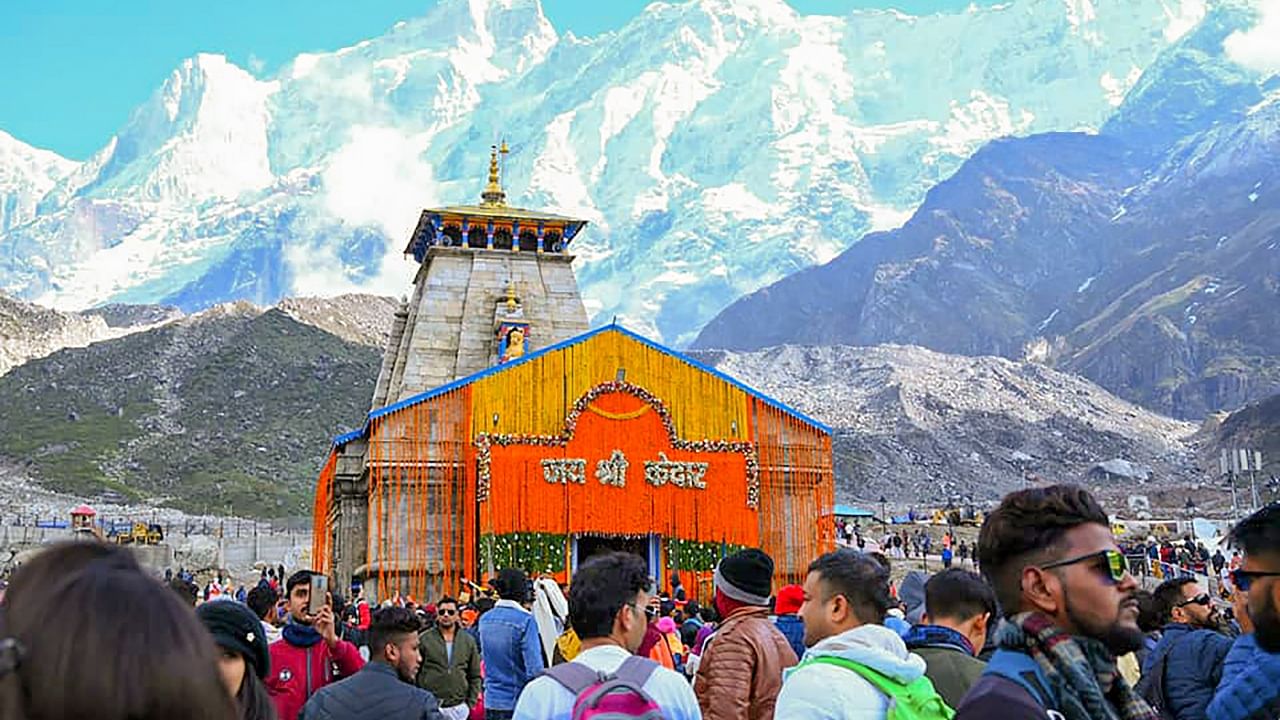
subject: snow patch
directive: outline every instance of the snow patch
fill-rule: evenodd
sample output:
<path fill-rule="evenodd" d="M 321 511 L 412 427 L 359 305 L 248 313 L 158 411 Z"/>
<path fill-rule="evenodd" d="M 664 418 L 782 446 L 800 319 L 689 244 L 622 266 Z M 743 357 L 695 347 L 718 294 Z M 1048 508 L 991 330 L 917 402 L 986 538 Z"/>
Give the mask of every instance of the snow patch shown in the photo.
<path fill-rule="evenodd" d="M 967 103 L 951 102 L 950 117 L 944 125 L 941 135 L 929 138 L 929 142 L 936 150 L 926 156 L 926 162 L 936 162 L 939 155 L 968 156 L 978 147 L 992 139 L 1021 133 L 1030 128 L 1036 116 L 1028 110 L 1022 110 L 1015 121 L 1007 99 L 978 90 L 973 90 Z"/>
<path fill-rule="evenodd" d="M 299 80 L 309 75 L 319 62 L 322 56 L 317 54 L 303 53 L 297 56 L 294 60 L 291 67 L 290 77 L 294 80 Z"/>
<path fill-rule="evenodd" d="M 774 208 L 760 199 L 741 183 L 733 183 L 727 185 L 706 189 L 703 194 L 703 203 L 707 210 L 742 220 L 764 220 L 769 217 Z"/>
<path fill-rule="evenodd" d="M 1093 275 L 1086 279 L 1077 289 L 1077 294 L 1083 293 L 1087 291 L 1091 286 L 1097 277 L 1097 275 Z"/>
<path fill-rule="evenodd" d="M 1058 316 L 1060 310 L 1055 308 L 1039 325 L 1036 332 L 1041 332 L 1046 329 L 1049 324 Z"/>
<path fill-rule="evenodd" d="M 1164 11 L 1167 20 L 1167 24 L 1164 31 L 1164 36 L 1167 42 L 1175 43 L 1196 26 L 1204 17 L 1207 11 L 1207 0 L 1174 0 L 1178 3 L 1175 8 L 1165 4 Z"/>
<path fill-rule="evenodd" d="M 1104 72 L 1100 78 L 1099 83 L 1103 90 L 1107 100 L 1113 107 L 1120 107 L 1128 91 L 1135 85 L 1142 75 L 1142 69 L 1136 66 L 1131 66 L 1127 75 L 1123 78 L 1118 78 L 1112 74 L 1110 70 Z"/>

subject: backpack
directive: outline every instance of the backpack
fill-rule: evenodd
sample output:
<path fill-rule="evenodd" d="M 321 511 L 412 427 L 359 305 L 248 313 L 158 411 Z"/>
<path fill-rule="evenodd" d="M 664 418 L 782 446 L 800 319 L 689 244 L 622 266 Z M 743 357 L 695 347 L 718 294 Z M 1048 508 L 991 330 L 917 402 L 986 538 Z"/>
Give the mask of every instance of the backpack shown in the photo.
<path fill-rule="evenodd" d="M 543 673 L 576 695 L 571 716 L 572 720 L 665 720 L 661 707 L 642 688 L 658 666 L 657 662 L 637 656 L 629 656 L 614 673 L 597 672 L 580 663 L 572 662 L 550 668 Z"/>
<path fill-rule="evenodd" d="M 1177 643 L 1184 638 L 1179 637 L 1167 643 L 1153 659 L 1150 672 L 1144 673 L 1134 688 L 1135 693 L 1147 701 L 1160 717 L 1169 720 L 1173 719 L 1173 715 L 1167 708 L 1164 679 L 1168 658 Z"/>
<path fill-rule="evenodd" d="M 857 674 L 890 699 L 886 720 L 951 720 L 955 713 L 937 693 L 928 677 L 923 676 L 905 685 L 875 670 L 856 662 L 833 656 L 818 656 L 805 659 L 796 669 L 815 664 L 828 664 L 844 668 Z"/>
<path fill-rule="evenodd" d="M 1058 709 L 1056 696 L 1051 685 L 1039 664 L 1031 657 L 1024 653 L 999 648 L 988 662 L 982 675 L 994 675 L 1010 680 L 1023 688 L 1043 707 L 1050 718 L 1062 718 Z"/>

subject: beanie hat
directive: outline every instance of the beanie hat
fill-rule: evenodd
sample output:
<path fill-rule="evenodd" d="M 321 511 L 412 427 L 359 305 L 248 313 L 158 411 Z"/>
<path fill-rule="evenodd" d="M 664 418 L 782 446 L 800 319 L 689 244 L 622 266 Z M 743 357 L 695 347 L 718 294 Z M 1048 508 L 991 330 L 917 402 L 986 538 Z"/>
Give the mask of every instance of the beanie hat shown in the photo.
<path fill-rule="evenodd" d="M 664 634 L 672 633 L 676 631 L 676 625 L 674 619 L 668 616 L 664 616 L 659 619 L 657 623 L 657 629 Z"/>
<path fill-rule="evenodd" d="M 778 591 L 775 602 L 775 613 L 778 615 L 790 615 L 797 614 L 803 601 L 803 589 L 798 585 L 786 585 Z"/>
<path fill-rule="evenodd" d="M 768 555 L 759 549 L 747 548 L 724 558 L 718 564 L 714 574 L 714 585 L 729 598 L 749 605 L 767 606 L 772 590 L 773 561 Z"/>
<path fill-rule="evenodd" d="M 229 600 L 206 603 L 197 608 L 196 613 L 219 647 L 232 650 L 243 656 L 253 672 L 260 679 L 265 678 L 270 668 L 270 659 L 268 645 L 261 622 L 247 606 L 235 601 Z"/>

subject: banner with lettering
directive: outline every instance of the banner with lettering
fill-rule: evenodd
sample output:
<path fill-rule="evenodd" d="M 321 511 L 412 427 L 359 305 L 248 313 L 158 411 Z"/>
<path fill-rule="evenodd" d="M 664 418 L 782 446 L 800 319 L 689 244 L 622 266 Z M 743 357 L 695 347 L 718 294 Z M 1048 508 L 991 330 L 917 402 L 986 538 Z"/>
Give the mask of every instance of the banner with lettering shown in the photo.
<path fill-rule="evenodd" d="M 595 388 L 580 400 L 566 420 L 565 436 L 481 436 L 477 441 L 482 533 L 536 532 L 636 536 L 651 534 L 693 540 L 755 546 L 758 542 L 759 473 L 755 446 L 749 442 L 679 438 L 661 400 L 636 387 L 616 382 Z"/>

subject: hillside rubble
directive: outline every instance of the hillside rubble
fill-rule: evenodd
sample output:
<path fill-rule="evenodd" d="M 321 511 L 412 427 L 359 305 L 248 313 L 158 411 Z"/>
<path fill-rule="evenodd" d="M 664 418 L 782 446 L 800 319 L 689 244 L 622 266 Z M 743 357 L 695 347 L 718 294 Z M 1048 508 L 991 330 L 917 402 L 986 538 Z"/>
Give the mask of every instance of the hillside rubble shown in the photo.
<path fill-rule="evenodd" d="M 694 356 L 833 427 L 839 500 L 870 502 L 883 495 L 892 501 L 939 502 L 970 496 L 976 501 L 992 499 L 1032 481 L 1074 481 L 1107 484 L 1106 491 L 1129 493 L 1141 487 L 1200 483 L 1201 479 L 1190 442 L 1197 426 L 1149 412 L 1118 398 L 1085 379 L 1029 363 L 993 357 L 966 357 L 943 354 L 914 346 L 886 345 L 869 347 L 832 346 L 824 347 L 784 346 L 746 353 L 717 351 L 695 352 Z M 1148 480 L 1111 478 L 1090 470 L 1102 468 L 1141 467 L 1149 473 Z"/>

